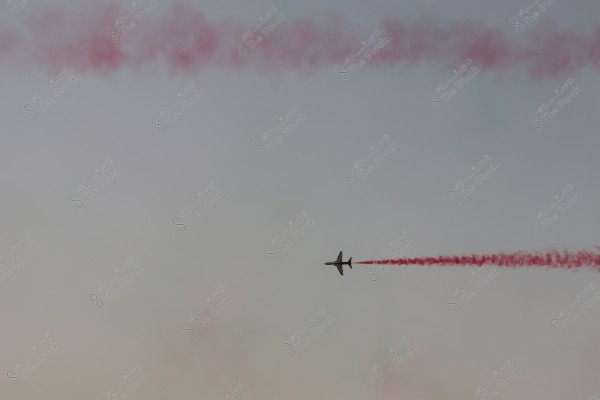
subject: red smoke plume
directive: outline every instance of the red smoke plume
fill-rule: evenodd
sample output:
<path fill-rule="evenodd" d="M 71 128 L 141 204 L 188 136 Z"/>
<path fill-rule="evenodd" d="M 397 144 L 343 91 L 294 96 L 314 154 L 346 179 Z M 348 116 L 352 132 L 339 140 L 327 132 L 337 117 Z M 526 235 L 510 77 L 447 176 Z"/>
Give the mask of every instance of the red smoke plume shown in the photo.
<path fill-rule="evenodd" d="M 531 267 L 540 267 L 548 269 L 570 269 L 574 270 L 586 268 L 598 271 L 600 271 L 600 253 L 584 250 L 571 251 L 567 250 L 559 251 L 555 249 L 545 252 L 536 252 L 522 251 L 507 253 L 502 252 L 493 254 L 481 255 L 476 254 L 459 256 L 448 256 L 426 257 L 392 259 L 357 262 L 357 264 L 383 264 L 406 265 L 422 265 L 459 266 L 474 265 L 480 267 L 486 264 L 512 268 Z"/>
<path fill-rule="evenodd" d="M 203 13 L 189 5 L 175 4 L 165 8 L 161 3 L 148 13 L 127 34 L 107 33 L 107 28 L 116 28 L 115 19 L 128 15 L 129 10 L 123 9 L 112 1 L 76 10 L 53 7 L 27 6 L 0 30 L 0 64 L 21 68 L 32 66 L 45 69 L 52 74 L 66 66 L 77 72 L 110 73 L 125 67 L 134 68 L 162 61 L 174 72 L 195 72 L 207 67 L 236 69 L 249 68 L 262 71 L 287 70 L 310 72 L 319 68 L 341 66 L 346 58 L 357 53 L 371 34 L 347 22 L 338 14 L 318 20 L 288 18 L 284 9 L 274 13 L 285 17 L 279 25 L 251 49 L 242 50 L 235 42 L 243 42 L 242 34 L 258 24 L 258 15 L 246 18 L 247 24 L 231 19 L 210 22 Z M 511 69 L 526 71 L 534 78 L 561 77 L 587 67 L 600 71 L 600 25 L 591 33 L 562 28 L 551 22 L 540 22 L 528 33 L 515 33 L 508 23 L 503 27 L 495 28 L 472 22 L 446 23 L 422 21 L 404 22 L 394 18 L 386 18 L 378 27 L 387 42 L 368 62 L 369 66 L 388 67 L 426 63 L 443 64 L 455 68 L 467 58 L 484 71 L 505 72 Z M 268 10 L 256 10 L 264 16 Z"/>

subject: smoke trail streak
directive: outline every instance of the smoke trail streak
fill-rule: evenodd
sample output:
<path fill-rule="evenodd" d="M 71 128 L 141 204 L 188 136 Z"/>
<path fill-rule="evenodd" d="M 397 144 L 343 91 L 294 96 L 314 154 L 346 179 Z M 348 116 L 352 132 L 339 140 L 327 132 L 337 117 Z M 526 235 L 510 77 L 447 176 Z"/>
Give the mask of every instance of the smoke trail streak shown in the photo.
<path fill-rule="evenodd" d="M 544 267 L 547 269 L 565 269 L 569 270 L 588 269 L 594 270 L 600 272 L 600 253 L 587 250 L 579 250 L 575 251 L 567 250 L 559 251 L 555 249 L 545 252 L 538 252 L 522 251 L 505 253 L 503 252 L 493 254 L 481 255 L 476 254 L 459 256 L 448 256 L 426 257 L 376 260 L 356 262 L 356 264 L 392 264 L 396 265 L 459 266 L 474 265 L 480 267 L 487 264 L 511 268 Z"/>
<path fill-rule="evenodd" d="M 292 71 L 303 73 L 341 65 L 347 57 L 354 55 L 371 33 L 349 23 L 338 13 L 319 19 L 287 18 L 250 51 L 242 56 L 235 48 L 234 42 L 242 40 L 243 33 L 257 23 L 244 23 L 232 18 L 212 22 L 194 6 L 178 3 L 165 7 L 160 4 L 127 34 L 107 33 L 107 28 L 115 28 L 115 18 L 128 14 L 116 2 L 110 1 L 67 10 L 54 6 L 29 7 L 14 18 L 12 25 L 0 27 L 0 66 L 11 66 L 21 70 L 28 67 L 39 68 L 54 73 L 66 65 L 76 72 L 104 74 L 116 72 L 122 68 L 136 68 L 164 61 L 172 72 L 192 73 L 205 68 L 248 69 L 267 72 Z M 534 78 L 550 78 L 561 77 L 588 68 L 600 71 L 600 25 L 590 32 L 558 27 L 554 22 L 540 22 L 532 34 L 513 39 L 508 38 L 509 26 L 496 28 L 469 21 L 454 23 L 420 20 L 406 22 L 395 18 L 385 18 L 380 25 L 381 37 L 390 42 L 368 61 L 369 67 L 393 67 L 398 65 L 441 64 L 454 68 L 467 58 L 483 70 L 502 74 L 510 70 L 525 71 Z"/>

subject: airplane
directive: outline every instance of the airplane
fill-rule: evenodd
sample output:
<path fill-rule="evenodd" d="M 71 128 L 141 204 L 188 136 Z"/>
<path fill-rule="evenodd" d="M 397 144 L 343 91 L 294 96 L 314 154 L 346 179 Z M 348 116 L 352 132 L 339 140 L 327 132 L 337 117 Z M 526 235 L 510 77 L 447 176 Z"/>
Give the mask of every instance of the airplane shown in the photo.
<path fill-rule="evenodd" d="M 352 270 L 352 258 L 351 256 L 347 262 L 342 262 L 342 257 L 343 255 L 341 250 L 336 261 L 332 262 L 326 262 L 325 265 L 335 265 L 338 269 L 338 270 L 342 276 L 343 274 L 343 265 L 348 265 Z"/>

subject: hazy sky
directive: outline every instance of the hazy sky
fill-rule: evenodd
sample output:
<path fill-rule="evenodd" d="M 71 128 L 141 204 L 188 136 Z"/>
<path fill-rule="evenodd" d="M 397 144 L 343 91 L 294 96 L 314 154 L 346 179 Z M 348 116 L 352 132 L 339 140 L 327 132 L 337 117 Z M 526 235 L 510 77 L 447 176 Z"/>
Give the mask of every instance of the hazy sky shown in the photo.
<path fill-rule="evenodd" d="M 600 393 L 600 307 L 594 297 L 600 290 L 599 273 L 487 268 L 474 277 L 474 267 L 345 267 L 344 277 L 323 262 L 334 260 L 340 250 L 357 262 L 398 254 L 425 256 L 559 248 L 594 248 L 600 236 L 599 189 L 599 70 L 589 66 L 538 79 L 514 56 L 487 69 L 489 59 L 472 58 L 467 71 L 457 71 L 465 57 L 458 60 L 426 55 L 409 63 L 373 58 L 354 73 L 341 74 L 329 57 L 334 47 L 339 59 L 353 55 L 387 19 L 418 24 L 419 30 L 401 33 L 419 38 L 465 21 L 499 31 L 514 46 L 543 39 L 546 20 L 596 38 L 600 7 L 594 1 L 554 2 L 521 33 L 508 20 L 532 2 L 422 1 L 188 2 L 189 24 L 197 24 L 192 9 L 236 40 L 274 5 L 285 18 L 243 61 L 201 58 L 189 68 L 174 70 L 162 58 L 101 69 L 83 63 L 68 65 L 82 53 L 106 54 L 112 37 L 96 30 L 94 9 L 69 1 L 31 1 L 12 16 L 4 9 L 0 27 L 1 155 L 0 260 L 1 369 L 0 392 L 2 399 L 185 399 L 294 399 L 472 399 L 483 384 L 500 399 L 589 399 Z M 117 44 L 142 53 L 160 36 L 174 46 L 158 49 L 185 65 L 187 59 L 176 50 L 185 38 L 182 19 L 169 19 L 171 3 L 159 0 L 146 18 Z M 562 107 L 538 129 L 527 117 L 559 93 Z M 434 89 L 454 77 L 465 84 L 448 100 L 428 101 Z M 44 110 L 33 108 L 34 98 L 53 84 L 63 89 Z M 344 54 L 334 25 L 326 21 L 342 14 L 351 53 Z M 305 21 L 308 53 L 288 31 L 297 21 Z M 542 209 L 559 210 L 558 218 L 542 226 L 536 217 Z M 586 304 L 590 305 L 566 326 L 559 314 Z M 105 15 L 125 17 L 132 5 L 121 1 Z M 283 140 L 269 147 L 262 136 L 276 128 Z M 313 43 L 309 36 L 316 31 L 330 33 L 335 40 Z M 185 207 L 202 214 L 192 223 L 181 224 Z M 460 196 L 454 186 L 463 179 L 476 190 Z M 158 124 L 169 120 L 159 112 L 174 104 L 170 123 L 160 132 Z M 107 40 L 91 51 L 85 34 Z M 59 36 L 66 31 L 74 36 L 69 49 Z M 457 300 L 456 291 L 463 287 L 474 296 Z M 563 41 L 541 51 L 561 53 Z M 56 39 L 51 56 L 39 50 Z M 380 53 L 397 48 L 391 37 Z M 439 36 L 439 47 L 448 49 L 444 35 Z M 371 172 L 359 174 L 361 160 Z M 63 66 L 69 73 L 56 79 Z"/>

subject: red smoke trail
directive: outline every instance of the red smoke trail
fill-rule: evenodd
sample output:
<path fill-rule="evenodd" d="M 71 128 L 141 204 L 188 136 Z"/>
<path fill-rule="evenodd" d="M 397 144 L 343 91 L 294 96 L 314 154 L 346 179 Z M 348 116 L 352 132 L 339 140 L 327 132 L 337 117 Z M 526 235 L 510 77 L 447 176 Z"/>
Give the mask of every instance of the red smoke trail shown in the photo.
<path fill-rule="evenodd" d="M 162 2 L 129 32 L 117 41 L 106 33 L 107 27 L 114 27 L 116 18 L 126 16 L 129 10 L 121 6 L 124 2 L 78 5 L 77 10 L 35 5 L 27 6 L 0 29 L 0 66 L 9 66 L 21 70 L 28 67 L 41 68 L 53 74 L 66 66 L 77 72 L 111 73 L 123 68 L 137 68 L 162 61 L 174 72 L 196 72 L 204 68 L 233 69 L 249 68 L 267 72 L 282 71 L 311 72 L 320 68 L 334 68 L 342 65 L 346 58 L 356 53 L 377 27 L 365 31 L 345 21 L 340 14 L 332 14 L 321 19 L 291 18 L 283 8 L 276 12 L 286 18 L 260 43 L 243 57 L 234 47 L 234 41 L 240 41 L 243 33 L 257 24 L 259 15 L 265 16 L 268 10 L 256 10 L 256 15 L 244 15 L 245 24 L 235 19 L 211 21 L 199 10 L 187 4 L 173 4 L 167 7 Z M 440 64 L 455 68 L 467 58 L 484 71 L 503 73 L 509 70 L 526 71 L 534 78 L 563 77 L 589 67 L 600 72 L 600 24 L 591 32 L 560 28 L 554 22 L 538 22 L 529 33 L 516 34 L 509 25 L 493 28 L 474 22 L 446 23 L 422 20 L 407 22 L 387 17 L 380 25 L 381 36 L 390 42 L 367 62 L 370 67 L 392 67 L 397 65 Z"/>
<path fill-rule="evenodd" d="M 448 256 L 426 257 L 392 259 L 357 262 L 357 264 L 383 264 L 406 265 L 424 265 L 459 266 L 474 265 L 480 267 L 486 264 L 490 264 L 502 267 L 516 268 L 537 267 L 544 267 L 547 269 L 570 269 L 574 270 L 588 268 L 593 270 L 600 271 L 600 253 L 596 253 L 588 250 L 579 250 L 575 251 L 565 250 L 561 252 L 555 249 L 545 252 L 536 252 L 522 251 L 507 253 L 502 252 L 493 254 L 481 255 L 476 254 L 460 256 Z"/>

